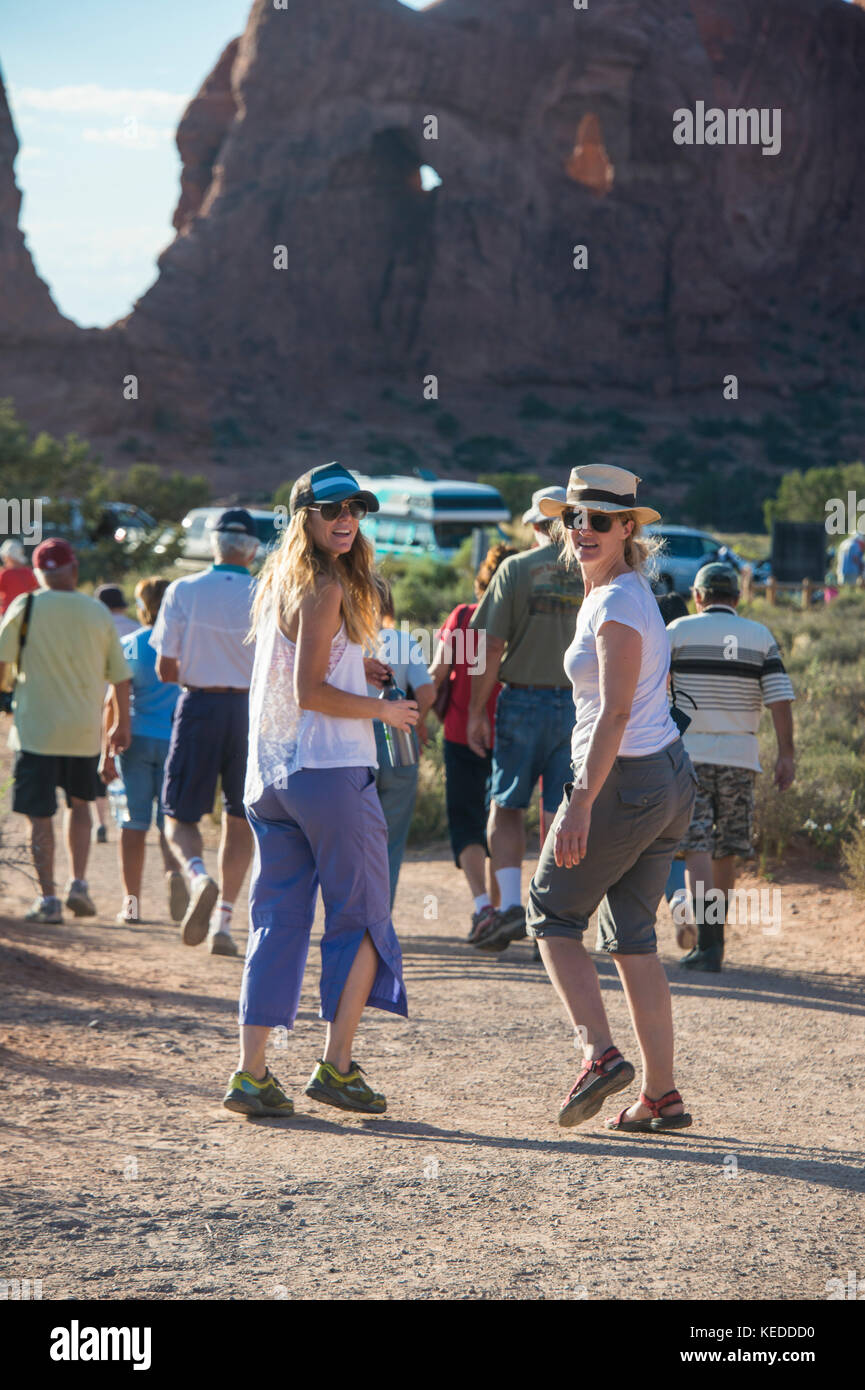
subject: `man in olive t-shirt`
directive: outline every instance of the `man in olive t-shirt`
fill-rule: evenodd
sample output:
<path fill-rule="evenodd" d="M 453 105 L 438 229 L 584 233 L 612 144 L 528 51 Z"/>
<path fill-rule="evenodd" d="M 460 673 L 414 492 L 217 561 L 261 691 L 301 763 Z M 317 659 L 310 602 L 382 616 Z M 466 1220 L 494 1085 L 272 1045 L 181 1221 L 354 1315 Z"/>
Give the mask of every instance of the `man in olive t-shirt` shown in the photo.
<path fill-rule="evenodd" d="M 539 778 L 543 778 L 543 806 L 550 819 L 555 814 L 570 776 L 570 740 L 574 722 L 573 694 L 563 667 L 564 653 L 573 638 L 584 587 L 578 570 L 567 570 L 548 534 L 552 525 L 545 517 L 535 527 L 538 540 L 534 549 L 503 561 L 474 614 L 469 626 L 486 632 L 486 670 L 473 677 L 467 733 L 469 747 L 479 755 L 485 754 L 491 743 L 485 704 L 498 679 L 504 683 L 496 708 L 488 840 L 502 902 L 491 928 L 474 943 L 481 949 L 500 950 L 525 935 L 525 915 L 521 887 L 521 868 L 525 850 L 525 812 Z"/>
<path fill-rule="evenodd" d="M 7 665 L 17 664 L 28 597 L 31 603 L 14 696 L 12 728 L 8 743 L 16 752 L 12 809 L 30 819 L 31 849 L 42 894 L 26 916 L 26 921 L 62 922 L 60 899 L 55 896 L 53 816 L 57 807 L 56 787 L 64 789 L 67 803 L 66 833 L 71 869 L 65 904 L 78 916 L 95 915 L 85 876 L 91 835 L 90 803 L 100 788 L 98 773 L 102 713 L 106 681 L 112 686 L 113 722 L 110 737 L 110 752 L 123 753 L 130 743 L 129 684 L 131 676 L 111 614 L 102 603 L 76 591 L 78 568 L 74 552 L 66 541 L 56 537 L 37 546 L 33 563 L 41 587 L 30 596 L 20 595 L 9 607 L 0 628 L 0 685 Z"/>

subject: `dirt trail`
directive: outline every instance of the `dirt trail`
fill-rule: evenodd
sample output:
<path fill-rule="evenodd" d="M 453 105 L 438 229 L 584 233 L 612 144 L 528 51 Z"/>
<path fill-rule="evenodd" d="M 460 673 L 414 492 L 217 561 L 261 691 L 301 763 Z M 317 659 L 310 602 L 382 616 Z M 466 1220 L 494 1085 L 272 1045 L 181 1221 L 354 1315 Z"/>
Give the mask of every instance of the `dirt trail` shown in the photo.
<path fill-rule="evenodd" d="M 384 1118 L 355 1118 L 315 1106 L 301 1091 L 320 1049 L 316 949 L 312 950 L 297 1029 L 270 1064 L 296 1099 L 295 1119 L 250 1122 L 226 1112 L 219 1102 L 235 1060 L 235 1009 L 242 962 L 183 947 L 164 914 L 157 849 L 150 845 L 144 908 L 154 925 L 123 929 L 112 920 L 119 906 L 114 844 L 93 848 L 90 879 L 100 918 L 36 928 L 14 918 L 29 897 L 11 884 L 1 905 L 0 958 L 5 983 L 2 1026 L 2 1203 L 11 1209 L 2 1275 L 42 1280 L 43 1298 L 606 1298 L 826 1299 L 826 1281 L 853 1269 L 864 1279 L 862 1106 L 865 914 L 831 873 L 781 877 L 783 924 L 777 937 L 750 926 L 732 929 L 724 975 L 691 978 L 676 969 L 672 926 L 663 908 L 658 928 L 672 983 L 678 1042 L 677 1080 L 696 1122 L 690 1132 L 662 1138 L 605 1135 L 599 1119 L 570 1132 L 556 1127 L 556 1109 L 578 1068 L 568 1028 L 543 971 L 524 942 L 497 958 L 480 957 L 465 944 L 467 893 L 444 848 L 408 859 L 394 915 L 403 944 L 411 1017 L 406 1021 L 370 1011 L 359 1034 L 358 1056 L 390 1102 Z M 598 963 L 616 1039 L 629 1057 L 636 1051 L 612 963 Z"/>

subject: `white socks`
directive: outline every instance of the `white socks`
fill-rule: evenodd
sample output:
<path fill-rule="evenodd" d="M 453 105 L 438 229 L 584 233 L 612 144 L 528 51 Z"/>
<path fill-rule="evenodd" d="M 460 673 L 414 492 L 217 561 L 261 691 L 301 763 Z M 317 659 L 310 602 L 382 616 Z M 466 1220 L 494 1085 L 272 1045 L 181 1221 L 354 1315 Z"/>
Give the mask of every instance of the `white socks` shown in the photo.
<path fill-rule="evenodd" d="M 522 905 L 521 886 L 521 867 L 515 867 L 496 870 L 496 878 L 501 895 L 500 912 L 506 912 L 510 907 Z"/>
<path fill-rule="evenodd" d="M 202 858 L 198 857 L 194 857 L 188 861 L 188 873 L 191 880 L 198 876 L 207 874 L 206 867 Z"/>
<path fill-rule="evenodd" d="M 474 898 L 474 908 L 475 912 L 479 912 L 483 908 L 491 905 L 491 899 L 487 893 L 482 893 L 482 894 Z"/>
<path fill-rule="evenodd" d="M 210 929 L 212 934 L 221 933 L 231 935 L 231 921 L 233 909 L 233 904 L 221 899 L 216 905 L 212 913 L 210 921 Z"/>

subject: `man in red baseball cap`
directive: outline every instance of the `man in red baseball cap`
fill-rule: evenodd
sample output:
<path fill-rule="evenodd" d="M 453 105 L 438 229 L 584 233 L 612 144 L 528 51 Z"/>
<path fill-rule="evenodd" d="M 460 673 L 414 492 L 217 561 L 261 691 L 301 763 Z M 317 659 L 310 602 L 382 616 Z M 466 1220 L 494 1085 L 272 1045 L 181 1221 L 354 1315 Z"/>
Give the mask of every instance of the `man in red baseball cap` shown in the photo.
<path fill-rule="evenodd" d="M 74 549 L 63 538 L 51 538 L 37 546 L 32 561 L 40 586 L 36 592 L 19 595 L 8 608 L 0 627 L 0 687 L 8 664 L 17 668 L 12 705 L 13 723 L 8 742 L 16 753 L 12 809 L 28 817 L 31 827 L 31 847 L 41 892 L 25 920 L 46 923 L 62 922 L 62 910 L 54 879 L 55 846 L 52 818 L 57 808 L 56 788 L 62 788 L 67 799 L 66 836 L 71 871 L 64 902 L 76 916 L 96 915 L 85 878 L 91 835 L 90 805 L 101 790 L 98 772 L 101 738 L 101 720 L 106 681 L 110 684 L 113 710 L 110 751 L 123 752 L 130 743 L 129 671 L 110 612 L 101 602 L 77 591 L 78 567 Z"/>

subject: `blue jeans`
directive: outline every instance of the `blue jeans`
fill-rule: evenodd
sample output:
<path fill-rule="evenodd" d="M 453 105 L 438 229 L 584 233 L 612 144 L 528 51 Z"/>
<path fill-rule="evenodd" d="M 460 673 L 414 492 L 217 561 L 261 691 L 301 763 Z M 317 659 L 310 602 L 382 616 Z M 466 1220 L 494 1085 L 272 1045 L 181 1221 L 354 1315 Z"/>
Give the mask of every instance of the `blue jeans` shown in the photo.
<path fill-rule="evenodd" d="M 398 768 L 391 767 L 388 760 L 380 721 L 375 721 L 377 752 L 379 767 L 376 773 L 376 784 L 387 827 L 390 895 L 390 905 L 392 909 L 417 793 L 419 769 L 417 765 Z"/>
<path fill-rule="evenodd" d="M 133 735 L 129 748 L 117 758 L 118 771 L 125 787 L 127 804 L 127 816 L 121 828 L 147 831 L 151 825 L 154 801 L 156 804 L 156 823 L 159 830 L 163 828 L 163 811 L 160 798 L 165 764 L 169 748 L 169 740 Z"/>
<path fill-rule="evenodd" d="M 548 815 L 554 814 L 561 803 L 564 787 L 571 779 L 571 735 L 576 721 L 571 687 L 518 689 L 505 685 L 496 705 L 491 794 L 492 801 L 504 808 L 526 809 L 529 804 L 538 779 L 543 778 L 543 806 Z"/>

